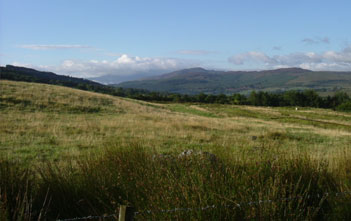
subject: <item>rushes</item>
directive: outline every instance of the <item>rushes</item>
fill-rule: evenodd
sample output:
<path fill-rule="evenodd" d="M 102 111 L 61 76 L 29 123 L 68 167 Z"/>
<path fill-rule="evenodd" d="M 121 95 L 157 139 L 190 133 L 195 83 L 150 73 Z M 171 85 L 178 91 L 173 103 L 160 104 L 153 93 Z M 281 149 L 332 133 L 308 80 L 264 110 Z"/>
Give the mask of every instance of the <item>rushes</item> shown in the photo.
<path fill-rule="evenodd" d="M 345 202 L 337 199 L 322 197 L 325 192 L 333 193 L 345 190 L 342 180 L 327 171 L 327 165 L 310 159 L 306 156 L 295 159 L 275 159 L 268 156 L 254 162 L 239 162 L 229 156 L 219 158 L 214 162 L 196 155 L 183 158 L 179 158 L 175 155 L 156 157 L 156 152 L 147 150 L 137 145 L 129 148 L 115 148 L 105 151 L 101 156 L 93 155 L 79 160 L 75 163 L 71 162 L 63 166 L 51 163 L 32 171 L 9 169 L 2 160 L 1 171 L 7 170 L 5 174 L 1 172 L 1 180 L 7 177 L 13 180 L 1 184 L 2 196 L 12 194 L 22 194 L 22 201 L 8 201 L 1 198 L 3 215 L 9 217 L 14 214 L 30 214 L 30 218 L 35 219 L 43 209 L 43 202 L 50 198 L 50 203 L 45 206 L 46 219 L 65 218 L 91 215 L 114 214 L 118 205 L 123 204 L 131 205 L 141 212 L 136 218 L 160 220 L 169 219 L 231 219 L 235 217 L 239 219 L 254 219 L 258 217 L 285 219 L 318 219 L 333 216 L 335 211 L 342 211 Z M 180 210 L 170 213 L 161 212 L 174 208 L 193 208 L 185 212 Z M 214 208 L 204 210 L 197 209 L 207 207 L 215 204 Z M 153 211 L 150 213 L 141 213 L 146 210 Z M 270 203 L 256 203 L 261 201 Z M 339 212 L 338 216 L 343 217 Z"/>
<path fill-rule="evenodd" d="M 8 161 L 0 159 L 0 217 L 5 217 L 11 220 L 31 220 L 33 217 L 33 201 L 32 197 L 33 189 L 33 178 L 29 170 L 23 169 L 19 167 L 16 163 L 11 163 Z"/>

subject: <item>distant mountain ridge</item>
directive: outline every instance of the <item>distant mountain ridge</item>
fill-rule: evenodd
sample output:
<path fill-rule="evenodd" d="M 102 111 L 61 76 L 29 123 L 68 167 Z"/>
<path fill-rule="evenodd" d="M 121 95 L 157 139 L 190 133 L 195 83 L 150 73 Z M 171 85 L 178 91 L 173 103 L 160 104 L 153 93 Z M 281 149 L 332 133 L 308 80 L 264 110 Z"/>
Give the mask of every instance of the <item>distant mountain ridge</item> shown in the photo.
<path fill-rule="evenodd" d="M 0 79 L 14 80 L 18 80 L 30 82 L 34 82 L 52 84 L 68 86 L 73 87 L 77 86 L 80 84 L 90 85 L 97 86 L 104 86 L 97 82 L 92 81 L 81 78 L 69 77 L 71 76 L 58 75 L 52 72 L 40 71 L 33 69 L 24 67 L 20 67 L 11 65 L 6 65 L 6 67 L 0 67 Z"/>
<path fill-rule="evenodd" d="M 125 92 L 124 88 L 129 91 L 133 90 L 142 93 L 149 91 L 155 91 L 171 93 L 190 94 L 198 94 L 202 93 L 211 94 L 231 94 L 238 93 L 247 94 L 253 90 L 258 91 L 280 92 L 290 90 L 298 90 L 313 89 L 318 92 L 328 93 L 342 90 L 351 93 L 351 72 L 319 71 L 314 71 L 298 68 L 286 68 L 273 70 L 257 71 L 226 71 L 208 70 L 201 68 L 193 68 L 176 71 L 158 76 L 151 77 L 133 81 L 123 82 L 119 84 L 107 86 L 91 80 L 60 75 L 51 72 L 39 71 L 28 68 L 9 65 L 5 67 L 0 67 L 0 79 L 43 83 L 59 85 L 77 88 L 85 90 L 97 91 L 105 93 L 119 95 Z"/>
<path fill-rule="evenodd" d="M 116 87 L 143 89 L 154 91 L 187 94 L 196 94 L 201 93 L 216 94 L 225 93 L 223 94 L 242 93 L 246 93 L 255 90 L 276 91 L 313 89 L 319 91 L 330 91 L 342 89 L 351 90 L 351 72 L 319 71 L 314 71 L 298 68 L 284 68 L 272 70 L 256 71 L 225 71 L 207 70 L 199 67 L 176 71 L 162 75 L 139 80 L 125 82 L 115 85 Z"/>
<path fill-rule="evenodd" d="M 127 81 L 131 81 L 135 80 L 142 79 L 157 75 L 160 75 L 164 73 L 160 70 L 150 70 L 146 71 L 142 71 L 134 73 L 123 72 L 119 71 L 118 73 L 112 74 L 102 75 L 102 76 L 87 78 L 90 80 L 91 80 L 105 84 L 116 84 Z"/>

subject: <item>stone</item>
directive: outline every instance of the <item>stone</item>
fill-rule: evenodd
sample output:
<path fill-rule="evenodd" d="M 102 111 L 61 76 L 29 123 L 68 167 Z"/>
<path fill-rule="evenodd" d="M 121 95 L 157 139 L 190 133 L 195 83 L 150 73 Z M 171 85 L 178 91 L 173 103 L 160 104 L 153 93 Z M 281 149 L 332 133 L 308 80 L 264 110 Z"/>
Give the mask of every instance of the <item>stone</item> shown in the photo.
<path fill-rule="evenodd" d="M 205 151 L 196 151 L 189 149 L 190 150 L 185 150 L 178 155 L 178 157 L 179 159 L 193 156 L 197 156 L 203 159 L 209 160 L 211 163 L 215 163 L 218 160 L 216 155 Z"/>

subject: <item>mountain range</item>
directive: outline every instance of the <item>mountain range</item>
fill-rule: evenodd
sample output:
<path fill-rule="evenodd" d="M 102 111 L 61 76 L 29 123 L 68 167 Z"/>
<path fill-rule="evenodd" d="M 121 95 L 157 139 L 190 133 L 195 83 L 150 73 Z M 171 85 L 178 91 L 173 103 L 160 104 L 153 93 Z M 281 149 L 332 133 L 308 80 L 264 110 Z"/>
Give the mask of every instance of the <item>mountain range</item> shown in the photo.
<path fill-rule="evenodd" d="M 201 68 L 190 68 L 169 73 L 154 77 L 138 80 L 124 82 L 114 85 L 117 87 L 143 89 L 154 91 L 187 94 L 196 94 L 200 93 L 215 94 L 224 94 L 241 93 L 245 94 L 255 90 L 261 90 L 275 92 L 290 90 L 298 90 L 313 89 L 319 92 L 327 92 L 339 90 L 351 91 L 351 72 L 319 71 L 314 71 L 298 68 L 285 68 L 272 70 L 256 71 L 226 71 L 208 70 Z"/>
<path fill-rule="evenodd" d="M 314 71 L 298 68 L 288 68 L 260 71 L 226 71 L 208 70 L 201 68 L 195 68 L 185 69 L 157 76 L 150 77 L 132 81 L 128 81 L 108 86 L 91 80 L 60 75 L 50 72 L 45 72 L 23 67 L 8 65 L 5 67 L 0 67 L 0 79 L 46 83 L 66 86 L 83 89 L 115 93 L 112 87 L 140 89 L 150 91 L 155 91 L 171 93 L 189 94 L 189 95 L 202 93 L 211 94 L 229 94 L 238 93 L 247 94 L 253 90 L 258 91 L 280 92 L 290 90 L 298 90 L 313 89 L 320 93 L 328 93 L 342 90 L 347 92 L 351 92 L 351 72 L 319 71 Z"/>

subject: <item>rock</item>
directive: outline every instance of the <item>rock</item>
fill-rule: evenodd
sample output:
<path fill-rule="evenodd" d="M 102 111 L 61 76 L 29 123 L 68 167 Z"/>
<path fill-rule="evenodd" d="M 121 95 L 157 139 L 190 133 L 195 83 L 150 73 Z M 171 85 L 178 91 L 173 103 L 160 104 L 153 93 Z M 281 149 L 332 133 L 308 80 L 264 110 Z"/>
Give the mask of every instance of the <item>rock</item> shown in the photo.
<path fill-rule="evenodd" d="M 208 160 L 212 163 L 218 162 L 216 161 L 218 160 L 216 156 L 217 155 L 204 151 L 196 151 L 189 149 L 190 150 L 186 150 L 180 153 L 178 156 L 179 159 L 185 158 L 193 156 L 197 156 L 203 159 Z"/>
<path fill-rule="evenodd" d="M 191 150 L 186 150 L 182 152 L 178 155 L 178 158 L 181 158 L 191 156 L 194 152 L 194 151 L 190 149 Z"/>

